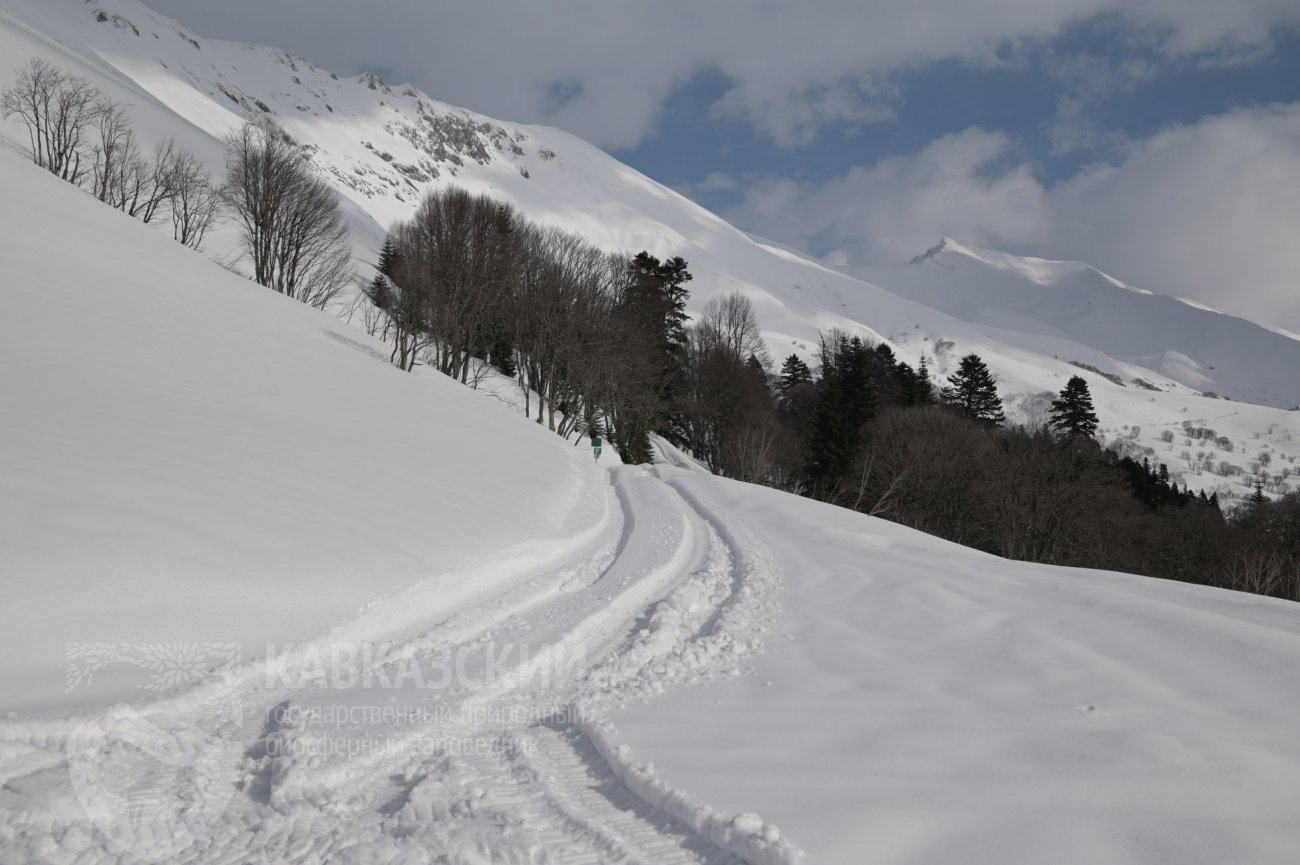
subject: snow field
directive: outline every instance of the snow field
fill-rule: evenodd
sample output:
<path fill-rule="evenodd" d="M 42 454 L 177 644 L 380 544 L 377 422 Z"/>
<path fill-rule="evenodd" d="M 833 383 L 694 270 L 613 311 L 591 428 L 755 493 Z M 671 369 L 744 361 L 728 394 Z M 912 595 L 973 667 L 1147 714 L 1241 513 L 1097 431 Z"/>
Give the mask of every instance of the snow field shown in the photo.
<path fill-rule="evenodd" d="M 1300 836 L 1291 817 L 1300 803 L 1300 760 L 1294 747 L 1292 721 L 1300 707 L 1300 610 L 1288 602 L 1127 575 L 1008 562 L 862 515 L 734 482 L 679 471 L 672 480 L 761 539 L 786 587 L 781 612 L 746 674 L 702 688 L 672 689 L 655 700 L 610 711 L 619 742 L 654 761 L 654 778 L 668 788 L 686 790 L 726 815 L 750 810 L 775 823 L 813 862 L 972 863 L 1055 861 L 1101 865 L 1240 861 L 1284 863 L 1300 859 Z"/>

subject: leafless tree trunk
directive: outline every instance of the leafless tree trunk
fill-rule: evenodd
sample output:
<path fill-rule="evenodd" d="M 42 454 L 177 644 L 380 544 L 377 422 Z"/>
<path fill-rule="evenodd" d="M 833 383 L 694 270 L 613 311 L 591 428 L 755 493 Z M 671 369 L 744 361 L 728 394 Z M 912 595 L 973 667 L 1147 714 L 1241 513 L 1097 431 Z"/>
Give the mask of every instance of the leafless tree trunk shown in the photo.
<path fill-rule="evenodd" d="M 255 280 L 264 286 L 322 309 L 355 280 L 348 234 L 334 189 L 313 173 L 304 152 L 272 121 L 246 122 L 227 138 L 227 172 L 220 199 L 235 216 L 246 252 L 252 260 Z"/>
<path fill-rule="evenodd" d="M 696 326 L 705 342 L 715 341 L 741 361 L 746 361 L 752 356 L 758 358 L 765 369 L 771 365 L 752 304 L 746 295 L 738 291 L 721 297 L 715 297 L 708 302 Z"/>
<path fill-rule="evenodd" d="M 13 85 L 0 92 L 0 111 L 6 119 L 15 115 L 27 128 L 34 162 L 67 181 L 78 184 L 83 176 L 82 151 L 86 134 L 98 121 L 102 108 L 99 91 L 83 78 L 66 73 L 43 59 L 34 59 L 18 70 Z"/>
<path fill-rule="evenodd" d="M 200 249 L 207 232 L 216 221 L 219 207 L 218 194 L 209 175 L 197 158 L 188 153 L 180 153 L 172 166 L 170 209 L 174 239 L 195 250 Z"/>
<path fill-rule="evenodd" d="M 92 192 L 98 199 L 115 207 L 121 207 L 123 198 L 122 190 L 125 171 L 123 166 L 138 158 L 138 152 L 133 133 L 124 110 L 121 106 L 106 100 L 101 106 L 97 124 L 98 140 L 94 148 L 91 172 Z"/>

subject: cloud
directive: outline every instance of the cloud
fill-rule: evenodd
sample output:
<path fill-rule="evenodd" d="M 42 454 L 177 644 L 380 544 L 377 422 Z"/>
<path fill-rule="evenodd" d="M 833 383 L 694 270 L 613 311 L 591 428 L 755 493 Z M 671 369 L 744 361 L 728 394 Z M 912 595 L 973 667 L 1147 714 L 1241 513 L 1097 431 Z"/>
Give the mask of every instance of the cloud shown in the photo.
<path fill-rule="evenodd" d="M 1128 282 L 1167 294 L 1187 297 L 1300 332 L 1300 137 L 1299 103 L 1241 110 L 1166 129 L 1146 139 L 1127 143 L 1115 162 L 1088 167 L 1073 177 L 1047 187 L 1036 178 L 1032 163 L 1019 159 L 1013 141 L 1003 133 L 972 129 L 938 139 L 914 155 L 890 158 L 817 183 L 777 178 L 751 179 L 743 200 L 724 215 L 738 225 L 780 242 L 819 253 L 833 263 L 890 264 L 907 260 L 943 235 L 1014 252 L 1086 261 Z"/>
<path fill-rule="evenodd" d="M 761 178 L 753 181 L 742 203 L 723 215 L 755 233 L 791 245 L 859 263 L 904 260 L 945 234 L 963 237 L 974 243 L 997 245 L 1034 234 L 1043 223 L 1046 207 L 1045 190 L 1024 163 L 999 171 L 992 169 L 1014 152 L 1010 138 L 1003 133 L 972 128 L 937 140 L 912 156 L 886 158 L 869 167 L 854 167 L 845 174 L 816 184 L 788 178 Z"/>
<path fill-rule="evenodd" d="M 510 120 L 555 124 L 608 148 L 630 148 L 645 140 L 673 92 L 703 70 L 714 70 L 732 85 L 715 107 L 714 116 L 744 121 L 782 146 L 797 146 L 813 139 L 826 125 L 867 123 L 888 117 L 894 100 L 889 78 L 942 59 L 981 65 L 1004 63 L 1007 46 L 1053 37 L 1072 24 L 1104 14 L 1141 31 L 1157 50 L 1169 56 L 1238 57 L 1268 49 L 1277 27 L 1300 23 L 1300 5 L 1291 0 L 1227 3 L 1217 0 L 978 0 L 811 0 L 757 5 L 745 0 L 671 0 L 637 4 L 590 0 L 520 3 L 509 0 L 368 0 L 362 4 L 352 0 L 146 0 L 208 36 L 269 42 L 340 72 L 386 67 L 441 99 Z M 569 97 L 556 101 L 557 88 Z"/>

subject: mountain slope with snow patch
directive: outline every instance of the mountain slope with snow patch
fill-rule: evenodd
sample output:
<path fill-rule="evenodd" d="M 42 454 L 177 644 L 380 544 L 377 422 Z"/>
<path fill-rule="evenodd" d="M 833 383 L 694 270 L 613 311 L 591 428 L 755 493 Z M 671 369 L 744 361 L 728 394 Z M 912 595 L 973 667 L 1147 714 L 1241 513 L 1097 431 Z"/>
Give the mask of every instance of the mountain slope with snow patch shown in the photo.
<path fill-rule="evenodd" d="M 1294 370 L 1300 368 L 1300 340 L 1268 330 L 1252 322 L 1127 285 L 1083 263 L 1051 261 L 968 247 L 947 238 L 903 268 L 849 270 L 853 275 L 888 286 L 894 292 L 969 323 L 1067 339 L 1095 348 L 1117 361 L 1148 369 L 1187 387 L 1246 402 L 1289 408 L 1298 405 Z"/>
<path fill-rule="evenodd" d="M 48 56 L 126 101 L 146 143 L 174 136 L 217 171 L 222 163 L 220 138 L 243 117 L 270 114 L 311 151 L 313 160 L 345 197 L 362 270 L 373 260 L 386 225 L 410 215 L 424 190 L 452 183 L 510 201 L 532 219 L 574 231 L 609 249 L 685 256 L 693 273 L 691 311 L 721 294 L 742 290 L 752 299 L 772 355 L 814 357 L 819 333 L 836 327 L 892 344 L 901 358 L 914 364 L 925 354 L 937 376 L 947 376 L 964 353 L 979 352 L 994 370 L 1013 419 L 1040 421 L 1046 394 L 1055 394 L 1074 373 L 1086 376 L 1093 390 L 1107 441 L 1165 463 L 1179 482 L 1232 497 L 1247 492 L 1257 477 L 1273 492 L 1284 490 L 1300 448 L 1300 414 L 1276 410 L 1300 403 L 1300 381 L 1293 375 L 1297 343 L 1242 320 L 1199 311 L 1165 298 L 1149 298 L 1141 308 L 1111 304 L 1108 283 L 1093 271 L 1054 281 L 1060 289 L 1087 291 L 1092 312 L 1082 316 L 1069 305 L 1026 303 L 1025 276 L 963 259 L 963 272 L 975 273 L 986 287 L 1001 273 L 1020 290 L 970 307 L 947 307 L 955 291 L 920 302 L 927 280 L 883 271 L 864 281 L 754 240 L 681 196 L 561 130 L 498 121 L 440 102 L 410 86 L 386 84 L 370 74 L 345 80 L 273 48 L 206 40 L 133 0 L 0 0 L 0 47 L 15 64 L 30 56 Z M 208 246 L 224 258 L 234 249 L 229 230 L 217 230 Z M 1199 342 L 1185 337 L 1203 324 L 1211 336 Z M 10 125 L 3 131 L 14 147 L 21 146 L 21 135 Z M 1233 397 L 1233 403 L 1202 396 L 1206 390 Z"/>

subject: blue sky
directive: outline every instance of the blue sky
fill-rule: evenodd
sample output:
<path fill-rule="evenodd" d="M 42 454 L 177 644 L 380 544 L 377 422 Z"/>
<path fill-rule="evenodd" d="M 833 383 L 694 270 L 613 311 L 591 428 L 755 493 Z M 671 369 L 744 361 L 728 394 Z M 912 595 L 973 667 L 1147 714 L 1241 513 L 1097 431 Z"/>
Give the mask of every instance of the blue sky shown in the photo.
<path fill-rule="evenodd" d="M 273 44 L 345 75 L 371 69 L 393 82 L 411 81 L 435 97 L 506 120 L 554 125 L 573 132 L 752 232 L 836 264 L 888 264 L 906 261 L 944 235 L 1013 252 L 1087 261 L 1131 283 L 1300 328 L 1300 2 L 1285 0 L 712 0 L 548 0 L 366 0 L 145 0 L 207 36 Z"/>
<path fill-rule="evenodd" d="M 784 148 L 738 119 L 710 118 L 710 109 L 732 85 L 715 69 L 702 71 L 667 98 L 650 136 L 636 147 L 613 150 L 620 159 L 667 184 L 688 190 L 705 205 L 720 210 L 736 202 L 734 193 L 699 189 L 699 183 L 716 172 L 741 173 L 758 172 L 826 179 L 852 167 L 918 151 L 936 138 L 974 126 L 1005 131 L 1013 137 L 1020 155 L 1035 162 L 1041 179 L 1048 183 L 1071 178 L 1090 162 L 1115 158 L 1115 142 L 1147 137 L 1166 125 L 1192 123 L 1206 116 L 1262 104 L 1300 101 L 1300 30 L 1280 29 L 1273 37 L 1271 49 L 1251 61 L 1222 65 L 1195 58 L 1171 61 L 1125 46 L 1113 26 L 1095 22 L 1078 26 L 995 67 L 945 60 L 894 77 L 898 95 L 888 102 L 895 117 L 871 123 L 836 123 L 821 129 L 809 144 Z M 1082 55 L 1112 67 L 1136 61 L 1148 66 L 1151 78 L 1089 97 L 1080 117 L 1106 136 L 1062 151 L 1051 132 L 1059 124 L 1058 105 L 1072 87 L 1050 71 L 1053 65 Z"/>

